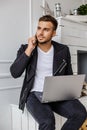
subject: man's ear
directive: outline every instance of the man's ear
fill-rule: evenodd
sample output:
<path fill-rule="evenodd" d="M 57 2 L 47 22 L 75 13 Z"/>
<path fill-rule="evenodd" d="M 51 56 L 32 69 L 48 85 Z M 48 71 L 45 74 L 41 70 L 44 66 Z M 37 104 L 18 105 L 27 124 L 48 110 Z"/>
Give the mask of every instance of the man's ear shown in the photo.
<path fill-rule="evenodd" d="M 53 37 L 56 36 L 56 31 L 54 29 L 53 33 Z"/>

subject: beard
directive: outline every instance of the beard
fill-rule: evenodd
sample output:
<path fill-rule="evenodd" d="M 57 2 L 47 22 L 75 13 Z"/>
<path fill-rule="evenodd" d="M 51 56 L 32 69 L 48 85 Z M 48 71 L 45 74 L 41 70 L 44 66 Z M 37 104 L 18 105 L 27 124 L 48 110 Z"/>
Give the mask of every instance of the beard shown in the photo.
<path fill-rule="evenodd" d="M 52 38 L 42 41 L 38 40 L 38 43 L 41 44 L 46 44 L 51 41 Z"/>

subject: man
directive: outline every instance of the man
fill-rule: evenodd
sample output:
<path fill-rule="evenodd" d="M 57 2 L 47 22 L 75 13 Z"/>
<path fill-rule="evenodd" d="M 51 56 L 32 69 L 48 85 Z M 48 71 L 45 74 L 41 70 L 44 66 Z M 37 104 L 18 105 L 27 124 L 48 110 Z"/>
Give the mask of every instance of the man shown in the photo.
<path fill-rule="evenodd" d="M 64 75 L 70 75 L 74 74 L 72 72 L 70 54 L 69 49 L 66 45 L 60 44 L 54 41 L 52 41 L 52 37 L 56 35 L 57 23 L 56 19 L 49 15 L 45 15 L 40 18 L 38 24 L 36 34 L 28 40 L 28 44 L 24 45 L 22 45 L 18 52 L 16 60 L 15 60 L 10 69 L 11 73 L 14 78 L 20 77 L 26 69 L 24 81 L 20 97 L 19 108 L 23 110 L 26 102 L 27 111 L 28 110 L 37 121 L 39 124 L 39 130 L 55 130 L 55 119 L 53 111 L 67 118 L 66 122 L 61 129 L 62 130 L 78 130 L 86 118 L 86 111 L 84 107 L 77 99 L 73 100 L 57 102 L 45 103 L 41 103 L 35 95 L 35 92 L 43 92 L 43 85 L 45 76 L 50 76 L 55 75 L 53 76 Z M 60 73 L 57 71 L 63 60 L 64 59 L 66 60 L 67 64 Z"/>

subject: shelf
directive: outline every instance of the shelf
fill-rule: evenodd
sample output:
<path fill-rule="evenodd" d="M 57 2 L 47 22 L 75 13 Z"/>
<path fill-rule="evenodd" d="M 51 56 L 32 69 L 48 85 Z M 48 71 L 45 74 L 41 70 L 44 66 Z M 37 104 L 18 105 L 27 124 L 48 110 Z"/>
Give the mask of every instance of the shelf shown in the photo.
<path fill-rule="evenodd" d="M 70 20 L 81 22 L 87 23 L 87 15 L 66 15 L 66 18 Z"/>

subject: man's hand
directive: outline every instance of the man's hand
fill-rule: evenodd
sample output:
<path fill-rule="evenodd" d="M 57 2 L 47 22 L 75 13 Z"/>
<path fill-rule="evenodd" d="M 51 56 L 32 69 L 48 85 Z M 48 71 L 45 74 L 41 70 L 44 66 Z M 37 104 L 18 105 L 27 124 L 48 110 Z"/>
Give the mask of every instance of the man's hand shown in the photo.
<path fill-rule="evenodd" d="M 29 56 L 30 56 L 33 50 L 37 44 L 36 43 L 36 37 L 34 36 L 28 39 L 28 46 L 26 50 L 25 51 L 26 55 Z"/>

